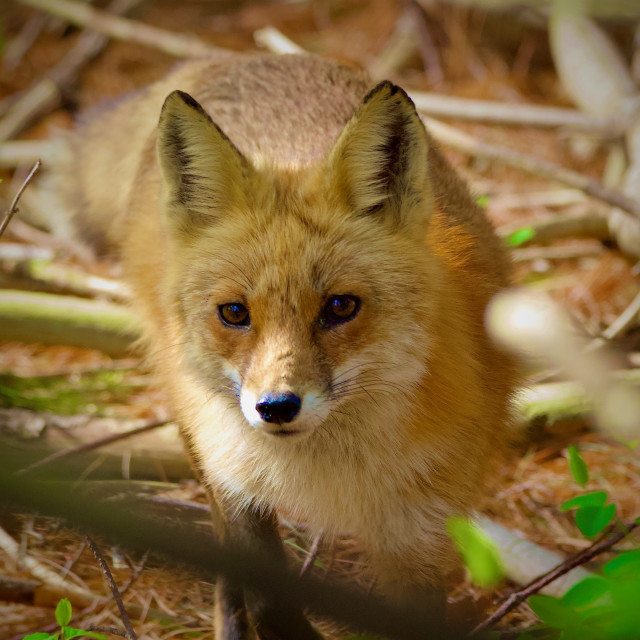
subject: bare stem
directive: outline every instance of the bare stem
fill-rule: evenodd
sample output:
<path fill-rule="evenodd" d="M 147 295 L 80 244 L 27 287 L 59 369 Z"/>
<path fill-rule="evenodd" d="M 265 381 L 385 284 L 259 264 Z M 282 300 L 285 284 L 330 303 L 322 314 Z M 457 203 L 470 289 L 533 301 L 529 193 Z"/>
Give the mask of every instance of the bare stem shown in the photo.
<path fill-rule="evenodd" d="M 510 595 L 498 609 L 490 616 L 475 627 L 469 635 L 473 636 L 482 631 L 492 627 L 508 613 L 527 599 L 558 578 L 575 568 L 585 564 L 597 556 L 607 551 L 637 528 L 640 523 L 633 523 L 622 526 L 622 530 L 618 531 L 609 537 L 607 533 L 586 549 L 570 557 L 564 562 L 548 572 L 540 576 L 518 591 Z"/>
<path fill-rule="evenodd" d="M 20 199 L 24 191 L 35 174 L 41 166 L 41 162 L 39 159 L 34 165 L 25 179 L 14 199 L 4 219 L 0 225 L 0 238 L 18 209 L 17 207 Z"/>
<path fill-rule="evenodd" d="M 125 637 L 129 640 L 137 640 L 137 636 L 133 628 L 116 583 L 106 561 L 97 546 L 89 536 L 85 536 L 87 542 L 98 562 L 102 570 L 104 576 L 111 590 L 114 599 L 117 605 L 126 633 Z"/>

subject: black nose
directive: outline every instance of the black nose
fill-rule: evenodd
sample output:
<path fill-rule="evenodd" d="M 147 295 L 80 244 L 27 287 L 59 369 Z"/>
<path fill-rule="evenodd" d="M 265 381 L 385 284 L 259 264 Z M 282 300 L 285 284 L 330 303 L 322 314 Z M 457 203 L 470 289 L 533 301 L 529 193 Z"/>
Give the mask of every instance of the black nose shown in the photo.
<path fill-rule="evenodd" d="M 296 417 L 300 410 L 301 406 L 301 401 L 299 397 L 292 393 L 286 393 L 282 394 L 266 394 L 261 397 L 256 405 L 256 409 L 265 422 L 282 424 L 290 422 Z"/>

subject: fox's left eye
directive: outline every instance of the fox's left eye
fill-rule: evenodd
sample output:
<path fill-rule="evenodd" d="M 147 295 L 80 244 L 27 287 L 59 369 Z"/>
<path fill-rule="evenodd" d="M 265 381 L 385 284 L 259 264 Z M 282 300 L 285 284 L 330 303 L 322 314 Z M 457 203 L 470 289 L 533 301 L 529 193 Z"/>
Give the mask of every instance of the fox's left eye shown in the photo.
<path fill-rule="evenodd" d="M 353 319 L 357 314 L 360 308 L 360 300 L 357 296 L 347 295 L 333 295 L 328 298 L 320 314 L 319 321 L 322 326 L 329 328 L 344 323 Z"/>
<path fill-rule="evenodd" d="M 219 316 L 224 325 L 235 327 L 246 327 L 250 325 L 250 319 L 249 312 L 246 306 L 240 303 L 227 303 L 218 306 L 218 310 Z"/>

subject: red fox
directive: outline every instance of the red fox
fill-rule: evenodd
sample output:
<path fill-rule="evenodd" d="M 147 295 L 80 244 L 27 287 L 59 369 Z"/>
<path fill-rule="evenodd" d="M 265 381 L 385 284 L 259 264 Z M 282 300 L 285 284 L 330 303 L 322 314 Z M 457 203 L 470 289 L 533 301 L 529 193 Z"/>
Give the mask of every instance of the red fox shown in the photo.
<path fill-rule="evenodd" d="M 186 62 L 161 81 L 86 120 L 68 139 L 49 186 L 80 235 L 100 251 L 115 250 L 134 293 L 134 305 L 145 327 L 144 343 L 159 381 L 168 394 L 195 469 L 210 494 L 219 536 L 243 544 L 265 544 L 281 555 L 274 514 L 279 512 L 329 536 L 345 532 L 361 539 L 380 589 L 392 598 L 443 600 L 441 576 L 452 564 L 451 544 L 444 530 L 447 518 L 470 511 L 504 437 L 514 373 L 510 359 L 489 341 L 482 321 L 489 298 L 508 284 L 508 260 L 488 221 L 428 134 L 405 91 L 387 81 L 374 86 L 363 72 L 312 56 L 237 56 L 221 62 L 203 59 Z M 317 636 L 300 613 L 283 620 L 268 602 L 261 603 L 220 581 L 217 587 L 216 638 L 275 637 L 299 640 Z"/>

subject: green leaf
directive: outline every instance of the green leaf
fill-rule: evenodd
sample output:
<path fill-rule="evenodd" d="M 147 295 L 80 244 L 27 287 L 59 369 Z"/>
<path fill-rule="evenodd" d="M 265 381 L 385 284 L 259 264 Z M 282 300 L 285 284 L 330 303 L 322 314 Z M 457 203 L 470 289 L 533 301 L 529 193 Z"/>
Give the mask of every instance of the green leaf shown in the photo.
<path fill-rule="evenodd" d="M 640 574 L 640 549 L 627 552 L 621 554 L 604 565 L 603 570 L 606 575 L 616 579 L 637 578 Z"/>
<path fill-rule="evenodd" d="M 574 608 L 583 608 L 596 602 L 609 592 L 611 585 L 607 579 L 599 576 L 594 576 L 583 579 L 572 587 L 563 595 L 562 600 L 564 604 Z"/>
<path fill-rule="evenodd" d="M 544 622 L 550 626 L 561 629 L 571 627 L 576 619 L 576 614 L 574 610 L 559 599 L 550 596 L 542 595 L 534 595 L 529 598 L 529 604 L 536 615 Z"/>
<path fill-rule="evenodd" d="M 510 247 L 517 247 L 527 242 L 535 237 L 536 233 L 534 228 L 529 226 L 530 227 L 523 227 L 515 231 L 507 236 L 504 241 Z"/>
<path fill-rule="evenodd" d="M 62 598 L 58 603 L 55 610 L 55 614 L 56 622 L 62 627 L 68 625 L 71 620 L 72 614 L 72 607 L 70 601 L 66 598 Z"/>
<path fill-rule="evenodd" d="M 576 512 L 575 517 L 576 524 L 584 536 L 590 537 L 595 535 L 602 531 L 611 521 L 615 514 L 616 508 L 615 504 L 598 507 L 585 507 L 581 508 Z"/>
<path fill-rule="evenodd" d="M 607 493 L 603 491 L 598 491 L 578 496 L 567 501 L 560 506 L 562 511 L 566 511 L 573 508 L 581 507 L 598 507 L 603 506 L 607 498 Z"/>
<path fill-rule="evenodd" d="M 568 447 L 569 460 L 569 464 L 572 475 L 576 483 L 583 487 L 586 485 L 589 479 L 589 475 L 587 466 L 577 449 L 573 444 Z"/>
<path fill-rule="evenodd" d="M 490 199 L 488 195 L 481 195 L 476 198 L 476 204 L 477 204 L 481 207 L 487 207 L 490 201 Z"/>
<path fill-rule="evenodd" d="M 82 636 L 94 638 L 97 640 L 107 640 L 106 636 L 100 633 L 69 627 L 64 627 L 63 631 L 65 640 L 70 640 L 77 637 Z"/>
<path fill-rule="evenodd" d="M 464 518 L 450 518 L 447 522 L 447 531 L 454 542 L 458 551 L 474 582 L 480 586 L 490 586 L 501 580 L 504 575 L 499 554 L 493 543 L 479 527 Z"/>

